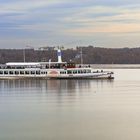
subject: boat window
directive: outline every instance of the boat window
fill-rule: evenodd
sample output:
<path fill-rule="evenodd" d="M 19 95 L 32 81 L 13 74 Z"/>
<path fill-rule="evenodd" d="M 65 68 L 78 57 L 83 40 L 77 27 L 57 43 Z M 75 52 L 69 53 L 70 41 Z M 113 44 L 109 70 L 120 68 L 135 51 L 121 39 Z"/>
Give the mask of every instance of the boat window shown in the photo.
<path fill-rule="evenodd" d="M 48 67 L 50 66 L 46 65 L 46 69 L 50 68 Z"/>
<path fill-rule="evenodd" d="M 67 71 L 68 74 L 72 74 L 72 71 L 70 70 Z"/>
<path fill-rule="evenodd" d="M 19 71 L 15 71 L 15 74 L 19 74 Z"/>
<path fill-rule="evenodd" d="M 20 66 L 15 67 L 18 69 L 24 69 L 24 67 Z"/>
<path fill-rule="evenodd" d="M 87 73 L 91 73 L 91 70 L 87 70 Z"/>
<path fill-rule="evenodd" d="M 25 71 L 25 74 L 29 74 L 29 71 Z"/>
<path fill-rule="evenodd" d="M 24 74 L 24 71 L 20 71 L 20 74 Z"/>
<path fill-rule="evenodd" d="M 73 74 L 76 74 L 77 72 L 77 70 L 75 70 L 74 69 Z"/>
<path fill-rule="evenodd" d="M 9 74 L 14 74 L 14 72 L 13 71 L 9 71 Z"/>
<path fill-rule="evenodd" d="M 0 71 L 0 74 L 3 74 L 3 71 Z"/>
<path fill-rule="evenodd" d="M 69 62 L 71 63 L 67 63 L 67 67 L 70 68 L 75 68 L 75 63 Z"/>
<path fill-rule="evenodd" d="M 4 74 L 8 74 L 8 71 L 4 71 Z"/>
<path fill-rule="evenodd" d="M 35 71 L 31 71 L 31 74 L 35 74 Z"/>
<path fill-rule="evenodd" d="M 86 70 L 83 70 L 83 73 L 86 73 Z"/>
<path fill-rule="evenodd" d="M 78 70 L 78 73 L 81 73 L 81 70 Z"/>
<path fill-rule="evenodd" d="M 16 68 L 11 66 L 11 69 L 15 69 Z"/>
<path fill-rule="evenodd" d="M 41 73 L 41 74 L 45 74 L 45 71 L 44 71 L 42 72 Z"/>
<path fill-rule="evenodd" d="M 60 71 L 60 74 L 66 74 L 66 71 Z"/>
<path fill-rule="evenodd" d="M 40 73 L 40 71 L 36 71 L 36 74 L 39 75 Z"/>
<path fill-rule="evenodd" d="M 10 69 L 11 69 L 11 66 L 8 66 L 5 68 Z"/>

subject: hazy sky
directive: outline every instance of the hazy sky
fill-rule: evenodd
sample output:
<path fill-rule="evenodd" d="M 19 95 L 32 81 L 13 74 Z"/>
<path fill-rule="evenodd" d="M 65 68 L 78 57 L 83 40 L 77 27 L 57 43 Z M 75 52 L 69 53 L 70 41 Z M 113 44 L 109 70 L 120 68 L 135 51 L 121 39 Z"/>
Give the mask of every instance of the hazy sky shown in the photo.
<path fill-rule="evenodd" d="M 35 47 L 35 48 L 43 46 L 52 45 L 62 45 L 70 47 L 74 47 L 80 45 L 91 45 L 103 47 L 140 47 L 140 0 L 0 0 L 0 48 L 24 48 L 28 45 Z"/>

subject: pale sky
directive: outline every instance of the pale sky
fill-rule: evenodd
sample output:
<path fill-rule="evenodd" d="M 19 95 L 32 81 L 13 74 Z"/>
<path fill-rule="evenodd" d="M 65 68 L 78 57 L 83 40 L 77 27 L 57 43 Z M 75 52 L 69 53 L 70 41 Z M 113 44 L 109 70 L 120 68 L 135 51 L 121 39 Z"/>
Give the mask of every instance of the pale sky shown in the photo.
<path fill-rule="evenodd" d="M 25 48 L 27 45 L 35 48 L 45 46 L 51 46 L 62 45 L 66 47 L 74 47 L 82 45 L 91 45 L 99 47 L 107 47 L 111 48 L 120 47 L 140 47 L 140 0 L 0 0 L 0 48 Z"/>

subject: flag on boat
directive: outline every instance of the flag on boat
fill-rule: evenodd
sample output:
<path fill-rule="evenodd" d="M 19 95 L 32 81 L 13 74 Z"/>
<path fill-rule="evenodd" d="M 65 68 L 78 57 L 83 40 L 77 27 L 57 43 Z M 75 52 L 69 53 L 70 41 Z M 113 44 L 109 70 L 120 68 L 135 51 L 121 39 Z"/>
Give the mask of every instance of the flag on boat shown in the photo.
<path fill-rule="evenodd" d="M 76 54 L 75 58 L 80 58 L 81 56 L 81 54 Z"/>

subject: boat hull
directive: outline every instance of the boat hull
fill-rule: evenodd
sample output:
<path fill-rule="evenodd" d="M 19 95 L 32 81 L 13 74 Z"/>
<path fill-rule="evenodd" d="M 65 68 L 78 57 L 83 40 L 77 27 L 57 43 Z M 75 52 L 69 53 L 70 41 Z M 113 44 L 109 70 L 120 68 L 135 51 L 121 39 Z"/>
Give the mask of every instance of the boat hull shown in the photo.
<path fill-rule="evenodd" d="M 93 73 L 89 74 L 67 74 L 63 75 L 57 74 L 53 75 L 55 74 L 51 75 L 52 74 L 44 75 L 23 75 L 25 76 L 19 75 L 6 75 L 0 76 L 0 79 L 114 79 L 113 74 L 111 73 Z"/>

